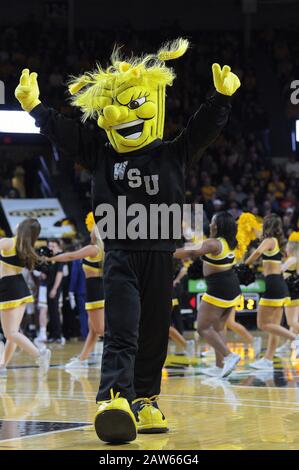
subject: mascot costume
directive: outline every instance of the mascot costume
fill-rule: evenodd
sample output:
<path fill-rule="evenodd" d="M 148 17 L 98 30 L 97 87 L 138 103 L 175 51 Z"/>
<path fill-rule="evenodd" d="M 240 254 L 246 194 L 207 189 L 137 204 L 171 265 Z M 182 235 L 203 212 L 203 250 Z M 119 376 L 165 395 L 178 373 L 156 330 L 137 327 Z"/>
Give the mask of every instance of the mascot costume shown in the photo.
<path fill-rule="evenodd" d="M 129 230 L 135 206 L 143 206 L 148 212 L 151 205 L 183 206 L 185 192 L 184 185 L 185 170 L 192 164 L 197 162 L 208 145 L 215 140 L 228 120 L 231 107 L 231 97 L 240 85 L 239 78 L 225 65 L 222 69 L 218 63 L 212 66 L 215 91 L 190 119 L 187 126 L 178 137 L 171 141 L 163 141 L 166 87 L 172 85 L 176 73 L 165 63 L 183 56 L 189 45 L 186 39 L 180 38 L 166 44 L 155 54 L 122 59 L 119 49 L 115 49 L 111 57 L 111 64 L 106 70 L 98 65 L 94 71 L 71 79 L 69 86 L 72 104 L 82 110 L 82 123 L 67 118 L 41 103 L 36 73 L 24 68 L 15 95 L 23 109 L 31 114 L 44 135 L 56 144 L 58 148 L 88 169 L 92 175 L 92 207 L 105 247 L 104 280 L 105 302 L 105 333 L 100 385 L 97 397 L 98 409 L 95 418 L 95 430 L 100 439 L 107 442 L 126 442 L 135 440 L 137 433 L 159 433 L 168 431 L 168 422 L 156 403 L 160 390 L 162 369 L 166 357 L 172 305 L 172 257 L 177 241 L 171 232 L 168 238 L 152 236 L 137 231 L 137 237 L 128 237 L 123 228 L 124 224 Z M 103 227 L 107 221 L 99 207 L 113 208 L 116 222 L 108 224 L 107 233 L 103 235 Z M 96 119 L 98 126 L 106 132 L 108 140 L 96 129 L 90 129 L 83 123 L 90 118 Z M 131 212 L 124 209 L 123 200 L 130 204 Z M 119 230 L 115 236 L 115 224 Z M 153 226 L 153 232 L 161 230 Z"/>

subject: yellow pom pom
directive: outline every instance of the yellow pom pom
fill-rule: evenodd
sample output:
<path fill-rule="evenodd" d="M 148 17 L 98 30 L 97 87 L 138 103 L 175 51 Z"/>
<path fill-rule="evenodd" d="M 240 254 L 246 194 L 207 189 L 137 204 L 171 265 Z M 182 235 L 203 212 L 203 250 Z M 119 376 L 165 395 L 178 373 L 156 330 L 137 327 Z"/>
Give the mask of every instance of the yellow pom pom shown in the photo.
<path fill-rule="evenodd" d="M 294 231 L 289 235 L 288 240 L 290 242 L 299 242 L 299 233 L 298 231 Z"/>
<path fill-rule="evenodd" d="M 238 245 L 235 251 L 236 258 L 241 261 L 245 253 L 250 242 L 257 238 L 258 234 L 261 229 L 261 225 L 253 214 L 244 212 L 240 216 L 237 222 L 238 227 L 237 234 L 237 239 Z"/>
<path fill-rule="evenodd" d="M 85 221 L 87 229 L 90 233 L 92 231 L 95 225 L 95 220 L 92 212 L 89 212 L 86 217 Z"/>

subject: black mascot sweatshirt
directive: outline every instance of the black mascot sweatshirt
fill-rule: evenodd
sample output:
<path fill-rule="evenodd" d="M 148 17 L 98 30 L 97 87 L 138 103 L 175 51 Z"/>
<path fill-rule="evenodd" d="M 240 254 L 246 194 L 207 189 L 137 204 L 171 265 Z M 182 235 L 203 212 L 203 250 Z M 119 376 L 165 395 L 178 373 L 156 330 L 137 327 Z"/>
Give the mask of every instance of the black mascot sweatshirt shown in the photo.
<path fill-rule="evenodd" d="M 185 188 L 184 182 L 186 169 L 199 160 L 204 151 L 217 137 L 227 122 L 231 108 L 230 97 L 216 93 L 206 100 L 189 120 L 185 129 L 172 141 L 156 140 L 141 149 L 122 154 L 116 152 L 108 141 L 103 136 L 99 129 L 91 129 L 77 120 L 67 118 L 53 109 L 40 104 L 30 112 L 42 134 L 48 137 L 60 150 L 90 171 L 92 176 L 92 206 L 97 222 L 108 214 L 106 209 L 109 205 L 109 215 L 115 214 L 114 222 L 109 219 L 110 231 L 104 228 L 107 234 L 104 238 L 105 251 L 112 250 L 130 250 L 137 251 L 144 250 L 167 251 L 174 252 L 177 241 L 170 222 L 169 235 L 161 234 L 161 219 L 153 219 L 151 209 L 166 203 L 168 207 L 182 207 L 184 202 Z M 135 222 L 137 238 L 133 239 L 127 236 L 125 228 Z M 140 205 L 142 205 L 142 215 L 146 210 L 146 222 L 141 230 L 136 217 L 140 213 Z M 101 216 L 97 215 L 99 205 Z"/>

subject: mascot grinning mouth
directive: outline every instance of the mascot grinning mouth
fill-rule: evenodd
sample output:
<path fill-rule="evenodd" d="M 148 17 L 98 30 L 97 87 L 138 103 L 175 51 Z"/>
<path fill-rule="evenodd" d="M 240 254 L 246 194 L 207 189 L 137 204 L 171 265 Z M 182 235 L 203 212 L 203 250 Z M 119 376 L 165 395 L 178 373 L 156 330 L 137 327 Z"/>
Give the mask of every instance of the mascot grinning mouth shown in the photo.
<path fill-rule="evenodd" d="M 115 130 L 123 137 L 127 139 L 138 139 L 141 135 L 143 130 L 144 122 L 142 119 L 138 119 L 133 121 L 115 126 L 111 127 Z"/>

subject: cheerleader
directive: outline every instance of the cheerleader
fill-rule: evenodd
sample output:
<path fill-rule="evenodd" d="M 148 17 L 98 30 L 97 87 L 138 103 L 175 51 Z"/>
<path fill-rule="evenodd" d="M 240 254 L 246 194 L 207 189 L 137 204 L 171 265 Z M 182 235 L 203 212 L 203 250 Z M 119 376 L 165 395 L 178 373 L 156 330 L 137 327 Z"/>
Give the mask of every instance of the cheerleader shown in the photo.
<path fill-rule="evenodd" d="M 88 314 L 88 319 L 89 331 L 82 350 L 79 356 L 71 359 L 65 366 L 66 369 L 84 368 L 88 367 L 88 355 L 92 352 L 99 337 L 104 335 L 104 303 L 103 280 L 103 264 L 104 254 L 102 242 L 100 238 L 94 220 L 93 215 L 90 211 L 86 218 L 86 224 L 88 229 L 91 233 L 91 244 L 73 252 L 59 254 L 48 259 L 49 262 L 67 262 L 82 259 L 82 266 L 85 274 L 86 282 L 86 300 L 85 307 Z"/>
<path fill-rule="evenodd" d="M 237 236 L 236 236 L 238 245 L 235 251 L 235 254 L 237 263 L 242 263 L 247 252 L 251 242 L 260 237 L 262 225 L 252 213 L 247 212 L 243 212 L 237 220 Z M 262 338 L 259 336 L 254 337 L 244 326 L 237 322 L 235 318 L 236 312 L 235 307 L 231 312 L 225 326 L 243 338 L 246 343 L 251 345 L 254 351 L 255 358 L 260 354 L 262 345 Z"/>
<path fill-rule="evenodd" d="M 263 240 L 256 250 L 249 256 L 245 262 L 246 265 L 252 265 L 261 255 L 263 262 L 263 272 L 265 279 L 266 289 L 263 295 L 260 299 L 258 307 L 257 320 L 258 328 L 265 332 L 269 333 L 267 352 L 264 357 L 250 364 L 250 367 L 257 369 L 273 369 L 273 357 L 278 344 L 278 338 L 281 337 L 295 342 L 292 343 L 296 351 L 296 356 L 299 356 L 299 335 L 293 333 L 280 325 L 284 306 L 288 305 L 290 301 L 289 293 L 287 285 L 281 273 L 281 264 L 282 254 L 281 250 L 284 244 L 284 238 L 281 218 L 275 214 L 271 214 L 264 217 L 263 228 Z"/>
<path fill-rule="evenodd" d="M 299 332 L 299 289 L 290 281 L 295 280 L 299 281 L 299 232 L 292 232 L 289 237 L 286 249 L 287 260 L 282 264 L 282 271 L 287 282 L 289 289 L 291 301 L 285 308 L 285 313 L 288 326 L 293 333 L 298 334 Z M 290 341 L 286 341 L 276 352 L 281 353 L 290 352 L 291 348 Z"/>
<path fill-rule="evenodd" d="M 235 256 L 234 251 L 237 245 L 237 225 L 233 217 L 227 212 L 219 212 L 213 216 L 210 226 L 210 238 L 204 240 L 200 248 L 193 250 L 188 250 L 180 249 L 176 250 L 175 257 L 185 258 L 184 252 L 189 256 L 196 257 L 201 256 L 203 261 L 203 274 L 208 287 L 206 293 L 202 296 L 202 300 L 198 311 L 197 326 L 198 333 L 212 346 L 215 351 L 216 357 L 216 367 L 215 374 L 224 377 L 228 376 L 236 366 L 240 359 L 239 355 L 230 351 L 226 344 L 224 332 L 225 324 L 232 310 L 240 301 L 241 292 L 238 278 L 233 268 L 235 261 Z"/>
<path fill-rule="evenodd" d="M 40 350 L 24 335 L 20 331 L 20 325 L 24 315 L 26 304 L 34 301 L 22 273 L 24 267 L 31 271 L 40 260 L 34 249 L 34 245 L 38 238 L 41 228 L 39 222 L 35 219 L 29 218 L 24 220 L 18 225 L 16 236 L 12 238 L 2 238 L 0 241 L 0 264 L 1 268 L 0 291 L 0 300 L 1 322 L 3 332 L 6 339 L 5 347 L 0 362 L 0 373 L 2 376 L 7 374 L 6 368 L 12 358 L 17 346 L 35 359 L 39 366 L 39 371 L 41 375 L 46 374 L 49 368 L 51 354 L 50 350 L 46 348 Z"/>

